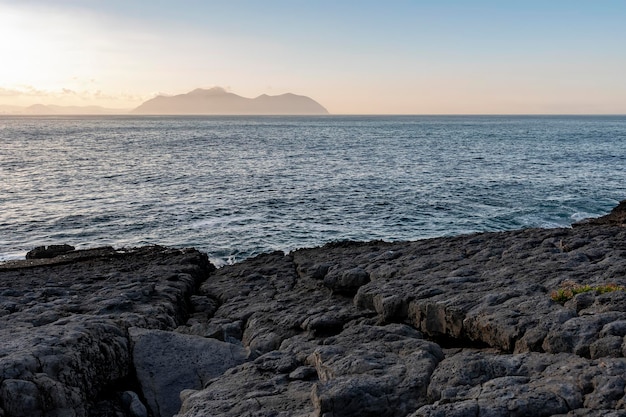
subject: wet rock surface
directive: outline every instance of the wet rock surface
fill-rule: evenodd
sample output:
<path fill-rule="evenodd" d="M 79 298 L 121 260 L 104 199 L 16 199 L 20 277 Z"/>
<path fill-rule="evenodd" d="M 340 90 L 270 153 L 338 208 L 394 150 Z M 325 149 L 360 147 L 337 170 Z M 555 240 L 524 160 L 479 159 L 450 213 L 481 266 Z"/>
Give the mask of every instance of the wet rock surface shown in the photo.
<path fill-rule="evenodd" d="M 168 270 L 136 284 L 123 267 L 92 258 L 93 270 L 76 260 L 61 261 L 67 277 L 57 283 L 47 264 L 0 270 L 4 285 L 0 293 L 3 327 L 0 396 L 0 416 L 47 415 L 132 415 L 128 407 L 98 408 L 94 397 L 106 392 L 125 392 L 126 404 L 138 392 L 134 405 L 147 404 L 147 415 L 164 415 L 147 401 L 138 379 L 138 360 L 134 360 L 130 335 L 158 335 L 156 345 L 144 351 L 144 357 L 171 342 L 158 343 L 161 337 L 186 348 L 163 348 L 159 362 L 172 364 L 197 382 L 180 384 L 159 398 L 180 396 L 179 417 L 224 416 L 626 416 L 626 236 L 619 207 L 608 216 L 564 229 L 532 229 L 405 242 L 332 243 L 320 248 L 266 254 L 213 271 L 200 253 L 163 250 L 142 264 L 141 271 Z M 225 365 L 221 369 L 210 361 L 183 366 L 186 349 L 205 342 Z M 565 286 L 587 286 L 585 291 L 555 301 L 551 293 Z M 78 277 L 92 277 L 83 284 L 100 286 L 73 299 L 72 285 L 82 285 Z M 103 282 L 102 276 L 116 277 L 113 282 Z M 231 352 L 222 355 L 212 344 Z M 225 358 L 237 356 L 237 360 L 228 364 Z M 609 283 L 614 291 L 603 291 Z"/>

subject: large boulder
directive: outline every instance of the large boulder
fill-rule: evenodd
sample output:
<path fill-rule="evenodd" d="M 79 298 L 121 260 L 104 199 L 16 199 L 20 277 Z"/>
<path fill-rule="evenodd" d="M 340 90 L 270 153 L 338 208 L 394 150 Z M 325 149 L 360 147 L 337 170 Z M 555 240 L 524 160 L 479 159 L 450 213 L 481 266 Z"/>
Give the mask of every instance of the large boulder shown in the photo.
<path fill-rule="evenodd" d="M 179 411 L 181 405 L 180 394 L 184 389 L 202 389 L 208 381 L 224 373 L 228 369 L 247 361 L 247 351 L 243 347 L 213 339 L 167 331 L 136 328 L 130 328 L 129 332 L 132 344 L 132 356 L 138 381 L 151 412 L 156 417 L 171 417 Z"/>

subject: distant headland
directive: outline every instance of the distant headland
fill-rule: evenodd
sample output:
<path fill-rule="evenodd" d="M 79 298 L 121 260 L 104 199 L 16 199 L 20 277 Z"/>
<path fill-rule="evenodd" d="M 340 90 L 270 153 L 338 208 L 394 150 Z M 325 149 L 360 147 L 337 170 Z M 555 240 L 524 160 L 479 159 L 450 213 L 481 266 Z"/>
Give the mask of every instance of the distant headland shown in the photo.
<path fill-rule="evenodd" d="M 316 101 L 308 97 L 289 93 L 275 96 L 271 96 L 264 94 L 252 99 L 243 97 L 227 91 L 219 86 L 209 89 L 197 89 L 185 94 L 170 96 L 158 96 L 145 102 L 131 112 L 133 114 L 157 114 L 180 115 L 303 115 L 328 114 L 327 110 Z"/>
<path fill-rule="evenodd" d="M 188 93 L 170 96 L 160 95 L 144 102 L 134 109 L 113 109 L 96 106 L 66 106 L 37 104 L 26 107 L 12 106 L 0 106 L 0 114 L 13 115 L 111 115 L 115 114 L 156 115 L 321 115 L 328 114 L 327 110 L 320 104 L 309 97 L 290 93 L 272 96 L 264 94 L 254 98 L 247 98 L 231 93 L 220 87 L 215 87 L 208 89 L 196 89 Z"/>

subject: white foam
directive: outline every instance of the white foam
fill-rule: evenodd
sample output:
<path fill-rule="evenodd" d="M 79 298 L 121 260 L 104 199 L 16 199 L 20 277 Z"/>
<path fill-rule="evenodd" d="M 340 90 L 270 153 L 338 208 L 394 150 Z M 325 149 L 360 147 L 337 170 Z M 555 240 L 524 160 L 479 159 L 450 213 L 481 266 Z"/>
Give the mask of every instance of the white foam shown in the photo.
<path fill-rule="evenodd" d="M 597 217 L 597 215 L 591 213 L 585 212 L 576 212 L 570 216 L 571 219 L 575 221 L 579 221 L 590 218 Z"/>
<path fill-rule="evenodd" d="M 24 260 L 25 258 L 26 252 L 14 252 L 10 253 L 0 253 L 0 262 L 12 261 L 17 260 Z"/>
<path fill-rule="evenodd" d="M 202 220 L 194 222 L 190 225 L 191 228 L 196 229 L 201 229 L 224 226 L 239 222 L 256 221 L 260 220 L 260 217 L 240 216 L 226 216 L 222 217 L 219 217 Z"/>

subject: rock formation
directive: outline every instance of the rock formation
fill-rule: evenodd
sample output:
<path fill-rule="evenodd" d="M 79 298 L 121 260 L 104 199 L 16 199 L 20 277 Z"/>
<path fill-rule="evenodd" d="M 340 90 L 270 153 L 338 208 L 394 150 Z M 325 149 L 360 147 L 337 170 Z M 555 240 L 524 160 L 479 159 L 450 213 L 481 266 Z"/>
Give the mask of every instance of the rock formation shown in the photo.
<path fill-rule="evenodd" d="M 133 364 L 143 394 L 149 407 L 155 416 L 171 416 L 177 413 L 181 407 L 180 392 L 189 389 L 201 389 L 209 380 L 222 374 L 227 370 L 246 361 L 248 356 L 246 351 L 243 347 L 211 338 L 207 338 L 154 329 L 145 329 L 133 327 L 129 329 L 132 348 Z"/>
<path fill-rule="evenodd" d="M 28 260 L 0 265 L 0 385 L 0 416 L 109 416 L 118 392 L 137 389 L 129 378 L 132 368 L 132 354 L 128 328 L 133 327 L 152 329 L 172 329 L 184 322 L 189 310 L 189 298 L 212 268 L 206 256 L 195 251 L 183 251 L 154 247 L 147 247 L 129 251 L 116 251 L 110 248 L 65 253 L 54 258 Z"/>
<path fill-rule="evenodd" d="M 230 93 L 219 87 L 208 89 L 197 89 L 185 94 L 170 96 L 158 96 L 145 102 L 131 112 L 135 114 L 166 115 L 313 115 L 328 114 L 327 110 L 314 100 L 308 97 L 289 93 L 276 96 L 262 95 L 252 99 Z"/>
<path fill-rule="evenodd" d="M 0 266 L 0 416 L 169 416 L 176 412 L 179 417 L 230 416 L 614 416 L 626 416 L 626 229 L 623 222 L 624 202 L 607 217 L 563 229 L 531 229 L 404 242 L 339 242 L 317 248 L 267 254 L 215 270 L 200 252 L 150 247 L 121 252 L 110 249 L 66 252 L 56 257 L 13 262 Z"/>
<path fill-rule="evenodd" d="M 36 259 L 53 258 L 63 254 L 71 252 L 75 250 L 74 246 L 64 244 L 60 245 L 40 246 L 35 248 L 26 253 L 26 259 Z"/>

